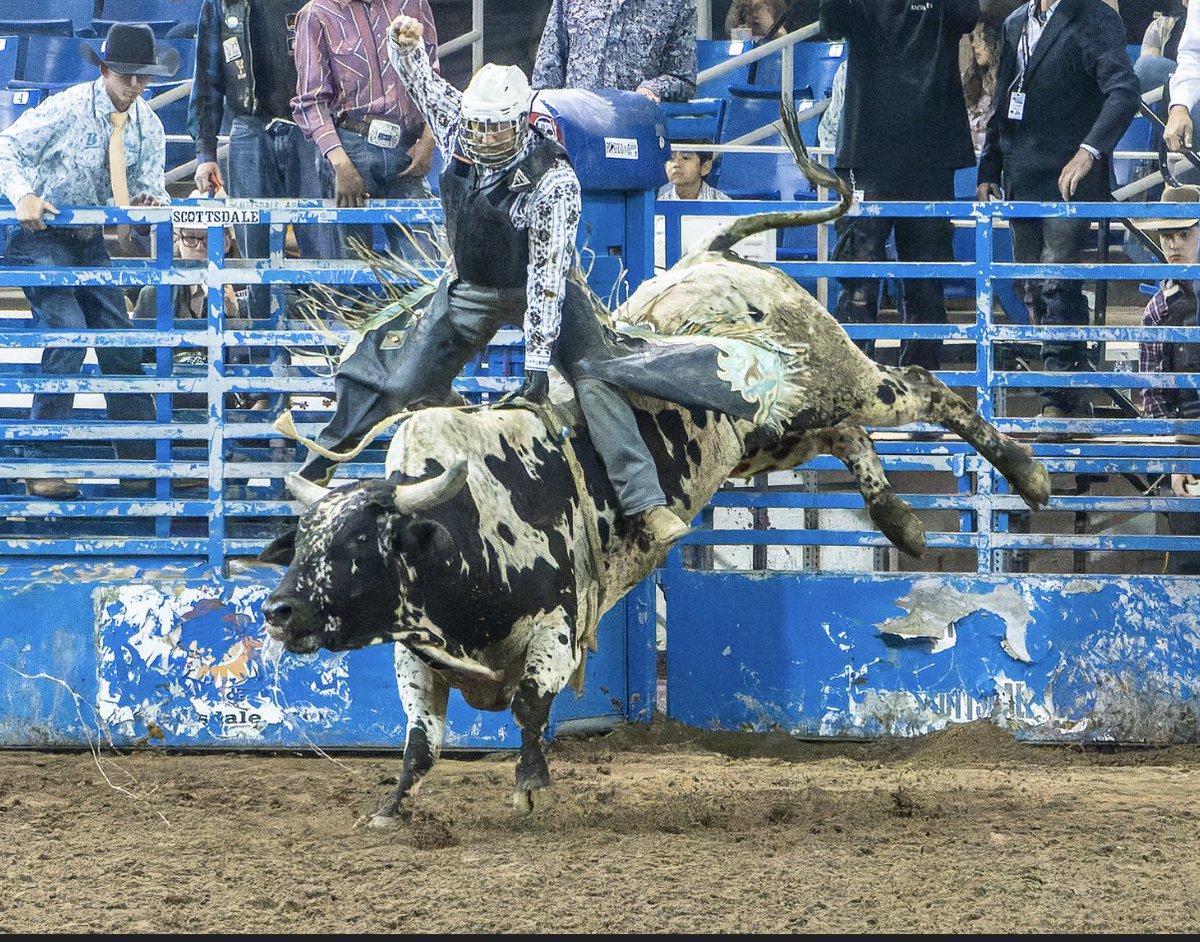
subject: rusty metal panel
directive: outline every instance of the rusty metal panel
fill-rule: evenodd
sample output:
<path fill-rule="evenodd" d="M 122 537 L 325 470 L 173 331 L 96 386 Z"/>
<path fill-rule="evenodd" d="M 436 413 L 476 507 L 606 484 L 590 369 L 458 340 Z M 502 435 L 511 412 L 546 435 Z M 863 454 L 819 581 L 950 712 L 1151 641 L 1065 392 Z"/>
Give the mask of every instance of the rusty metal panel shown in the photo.
<path fill-rule="evenodd" d="M 667 702 L 669 715 L 692 725 L 726 729 L 779 729 L 812 736 L 918 735 L 986 716 L 1025 739 L 1165 743 L 1198 739 L 1197 694 L 1200 689 L 1200 598 L 1193 579 L 1160 577 L 1006 577 L 707 573 L 672 570 L 667 587 Z"/>

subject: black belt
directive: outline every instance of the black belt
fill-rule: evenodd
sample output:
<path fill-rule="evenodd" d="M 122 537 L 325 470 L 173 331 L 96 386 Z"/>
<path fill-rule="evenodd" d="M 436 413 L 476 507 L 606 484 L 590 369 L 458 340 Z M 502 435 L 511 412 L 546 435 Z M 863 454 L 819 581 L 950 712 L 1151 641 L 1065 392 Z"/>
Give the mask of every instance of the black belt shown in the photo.
<path fill-rule="evenodd" d="M 409 146 L 416 141 L 410 130 L 404 127 L 401 122 L 381 117 L 368 115 L 361 119 L 353 118 L 343 114 L 335 120 L 335 126 L 344 128 L 347 130 L 365 137 L 369 135 L 371 125 L 376 121 L 383 121 L 402 128 L 402 137 L 401 146 Z"/>

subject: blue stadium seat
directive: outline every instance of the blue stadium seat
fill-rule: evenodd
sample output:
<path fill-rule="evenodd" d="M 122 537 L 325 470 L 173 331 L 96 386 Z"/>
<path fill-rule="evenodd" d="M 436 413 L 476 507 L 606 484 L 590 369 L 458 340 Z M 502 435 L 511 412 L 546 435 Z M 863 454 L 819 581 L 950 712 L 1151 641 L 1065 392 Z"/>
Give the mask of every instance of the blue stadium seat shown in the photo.
<path fill-rule="evenodd" d="M 117 22 L 136 22 L 150 27 L 157 38 L 164 38 L 177 24 L 175 20 L 157 21 L 98 20 L 93 20 L 93 27 L 97 35 L 106 36 L 110 28 Z"/>
<path fill-rule="evenodd" d="M 74 36 L 74 27 L 71 19 L 40 19 L 38 20 L 0 20 L 0 34 L 24 36 L 37 35 Z"/>
<path fill-rule="evenodd" d="M 1134 118 L 1127 130 L 1115 147 L 1115 151 L 1149 151 L 1157 148 L 1157 144 L 1154 140 L 1154 126 L 1146 116 L 1138 114 Z M 1135 177 L 1140 160 L 1132 158 L 1114 158 L 1114 175 L 1118 186 L 1124 186 Z"/>
<path fill-rule="evenodd" d="M 789 153 L 726 153 L 712 173 L 719 179 L 715 184 L 730 197 L 745 199 L 803 199 L 814 198 L 811 187 Z M 760 94 L 745 95 L 732 90 L 718 139 L 720 143 L 727 143 L 755 129 L 777 121 L 779 116 L 779 96 L 776 88 L 774 95 Z M 816 121 L 810 121 L 800 127 L 807 144 L 811 137 L 815 141 Z M 804 87 L 797 96 L 797 106 L 802 109 L 812 94 Z M 765 145 L 782 144 L 781 136 L 774 134 L 758 142 Z"/>
<path fill-rule="evenodd" d="M 90 27 L 94 12 L 95 0 L 54 0 L 42 8 L 47 16 L 57 19 L 70 19 L 74 30 L 82 30 Z M 0 20 L 29 21 L 41 18 L 34 15 L 38 5 L 32 5 L 26 0 L 0 0 Z"/>
<path fill-rule="evenodd" d="M 726 102 L 715 98 L 699 98 L 686 102 L 662 102 L 661 106 L 667 121 L 667 138 L 673 141 L 714 141 L 718 139 Z"/>
<path fill-rule="evenodd" d="M 142 23 L 155 21 L 188 22 L 194 23 L 198 21 L 202 0 L 104 0 L 100 16 L 105 20 Z"/>
<path fill-rule="evenodd" d="M 734 42 L 720 40 L 697 40 L 697 73 L 702 72 L 739 55 L 750 47 L 751 43 Z M 744 83 L 748 81 L 748 66 L 743 65 L 735 70 L 700 84 L 696 93 L 697 97 L 725 98 L 731 84 Z"/>
<path fill-rule="evenodd" d="M 74 37 L 35 35 L 25 38 L 25 53 L 12 85 L 16 87 L 32 86 L 50 90 L 55 90 L 95 79 L 99 73 L 96 66 L 84 60 L 80 50 L 81 42 L 90 42 L 95 48 L 99 47 L 100 40 L 81 40 Z"/>
<path fill-rule="evenodd" d="M 794 72 L 797 85 L 806 85 L 811 89 L 816 100 L 823 100 L 830 97 L 835 74 L 842 61 L 846 58 L 847 44 L 842 42 L 829 43 L 821 42 L 800 42 L 793 47 Z"/>
<path fill-rule="evenodd" d="M 14 79 L 20 64 L 20 57 L 22 49 L 22 37 L 12 36 L 0 36 L 0 87 L 5 87 Z"/>
<path fill-rule="evenodd" d="M 0 89 L 0 130 L 9 127 L 25 111 L 35 106 L 40 102 L 42 95 L 41 91 L 37 89 Z"/>

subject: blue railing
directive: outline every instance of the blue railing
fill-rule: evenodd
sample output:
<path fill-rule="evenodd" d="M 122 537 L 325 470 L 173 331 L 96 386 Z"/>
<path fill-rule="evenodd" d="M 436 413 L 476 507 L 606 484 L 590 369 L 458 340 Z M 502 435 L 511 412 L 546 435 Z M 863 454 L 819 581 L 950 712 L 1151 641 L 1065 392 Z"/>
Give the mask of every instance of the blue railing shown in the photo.
<path fill-rule="evenodd" d="M 0 356 L 52 346 L 127 346 L 155 351 L 143 377 L 102 378 L 90 366 L 78 377 L 42 377 L 36 366 L 10 362 L 0 369 L 0 554 L 32 556 L 116 555 L 183 557 L 220 567 L 228 557 L 255 553 L 295 508 L 281 488 L 280 478 L 303 460 L 303 450 L 279 435 L 270 422 L 289 402 L 302 432 L 314 435 L 329 417 L 333 375 L 304 352 L 335 351 L 349 335 L 344 329 L 319 330 L 294 314 L 284 296 L 307 283 L 374 286 L 376 276 L 359 263 L 285 260 L 282 253 L 287 225 L 439 221 L 435 203 L 398 203 L 344 211 L 304 202 L 289 206 L 259 205 L 260 222 L 271 226 L 270 260 L 225 260 L 222 238 L 210 238 L 208 265 L 182 265 L 171 258 L 171 210 L 65 209 L 54 225 L 145 224 L 157 235 L 153 259 L 116 260 L 111 268 L 86 271 L 0 268 L 0 285 L 206 286 L 208 320 L 194 325 L 173 321 L 168 291 L 160 291 L 155 321 L 135 323 L 135 331 L 37 331 L 14 319 L 0 326 Z M 1035 276 L 1151 280 L 1167 276 L 1200 278 L 1200 266 L 1118 264 L 1069 266 L 1021 265 L 994 260 L 995 232 L 1005 219 L 1069 215 L 1085 218 L 1186 216 L 1186 205 L 874 204 L 856 210 L 890 216 L 942 216 L 974 228 L 974 257 L 942 263 L 780 262 L 779 267 L 798 279 L 860 277 L 965 279 L 974 284 L 974 321 L 948 325 L 851 325 L 847 330 L 857 339 L 939 338 L 974 343 L 973 367 L 939 373 L 948 384 L 975 394 L 980 412 L 1008 433 L 1028 434 L 1051 431 L 1119 436 L 1120 440 L 1033 444 L 1052 472 L 1070 475 L 1142 475 L 1148 480 L 1172 471 L 1200 472 L 1200 445 L 1182 444 L 1167 436 L 1200 433 L 1197 421 L 1106 418 L 1052 420 L 1015 415 L 1008 401 L 1041 386 L 1133 389 L 1151 386 L 1197 388 L 1196 374 L 1050 373 L 999 368 L 997 346 L 1057 339 L 1119 342 L 1196 339 L 1195 328 L 1043 327 L 998 323 L 993 298 L 998 282 Z M 951 437 L 928 442 L 901 435 L 878 438 L 877 447 L 889 472 L 922 471 L 948 477 L 945 493 L 905 495 L 920 513 L 953 513 L 957 527 L 932 528 L 929 545 L 972 553 L 979 573 L 1010 567 L 1012 553 L 1054 548 L 1086 551 L 1200 549 L 1200 539 L 1117 533 L 1031 532 L 1024 506 L 969 446 Z M 22 397 L 36 391 L 149 393 L 155 398 L 155 422 L 109 422 L 93 405 L 82 401 L 69 422 L 32 424 Z M 885 541 L 874 530 L 815 527 L 759 530 L 707 529 L 689 539 L 710 545 L 881 546 Z M 829 510 L 862 507 L 857 494 L 726 490 L 714 500 L 715 508 Z M 1186 498 L 1087 493 L 1055 495 L 1050 514 L 1177 512 L 1193 508 Z M 519 333 L 510 332 L 460 379 L 457 388 L 469 395 L 488 395 L 508 388 L 519 359 Z M 656 207 L 666 220 L 669 263 L 678 257 L 681 215 L 812 208 L 813 203 L 664 203 Z M 225 319 L 224 286 L 269 286 L 280 312 L 265 322 Z M 63 477 L 83 482 L 77 500 L 49 501 L 25 496 L 22 478 Z M 154 443 L 154 460 L 121 460 L 100 451 L 112 441 Z M 375 448 L 345 468 L 344 477 L 378 474 L 382 452 Z M 62 458 L 30 457 L 25 447 L 33 441 L 65 443 Z M 150 479 L 154 494 L 131 496 L 117 480 Z M 196 350 L 202 363 L 188 367 L 175 362 L 174 351 Z M 251 409 L 234 394 L 266 397 L 266 410 Z M 820 472 L 841 467 L 823 457 L 803 469 Z M 12 210 L 0 213 L 0 225 L 14 223 Z M 650 257 L 648 230 L 639 254 Z M 229 355 L 250 348 L 260 356 Z"/>

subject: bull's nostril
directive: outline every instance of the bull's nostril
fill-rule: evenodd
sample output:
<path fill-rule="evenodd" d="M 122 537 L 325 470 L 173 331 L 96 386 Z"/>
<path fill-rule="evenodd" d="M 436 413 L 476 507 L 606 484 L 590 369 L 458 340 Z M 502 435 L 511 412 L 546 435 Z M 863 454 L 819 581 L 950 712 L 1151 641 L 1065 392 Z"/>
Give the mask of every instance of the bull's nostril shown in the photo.
<path fill-rule="evenodd" d="M 290 602 L 283 600 L 275 600 L 269 599 L 264 603 L 263 610 L 267 621 L 273 625 L 280 626 L 285 625 L 293 611 L 293 607 Z"/>

